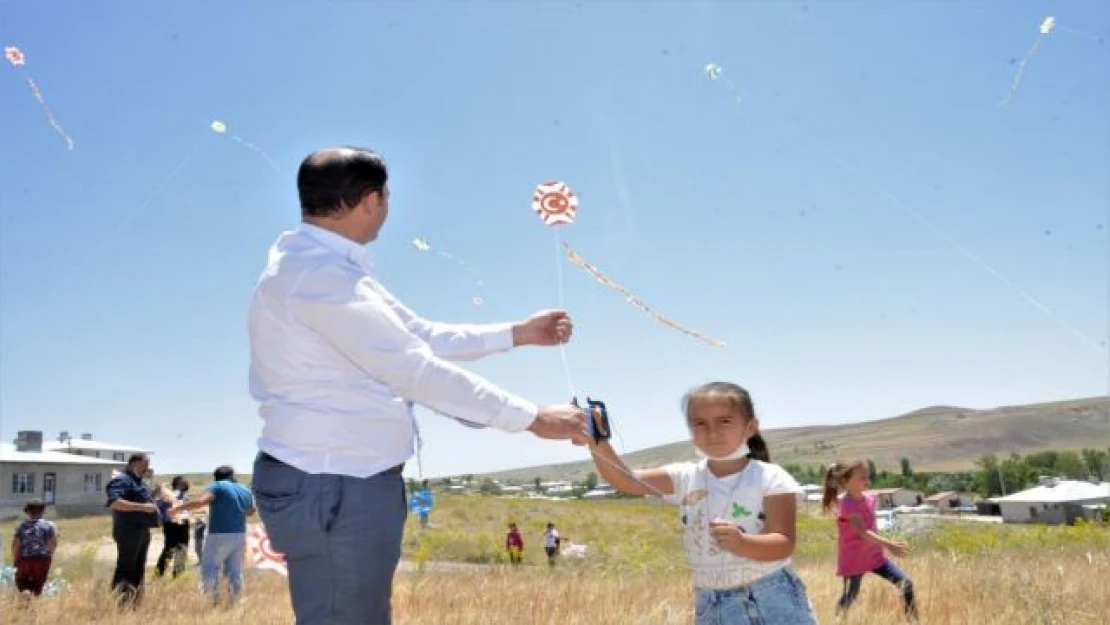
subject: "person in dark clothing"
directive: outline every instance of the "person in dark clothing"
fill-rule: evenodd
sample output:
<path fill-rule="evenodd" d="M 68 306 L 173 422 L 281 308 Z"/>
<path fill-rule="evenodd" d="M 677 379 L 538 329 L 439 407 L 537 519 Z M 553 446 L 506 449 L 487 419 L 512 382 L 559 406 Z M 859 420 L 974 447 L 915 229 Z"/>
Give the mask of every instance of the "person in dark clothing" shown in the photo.
<path fill-rule="evenodd" d="M 164 504 L 159 507 L 163 509 L 160 515 L 164 534 L 164 547 L 158 559 L 155 570 L 157 578 L 164 576 L 168 563 L 173 560 L 173 577 L 177 578 L 184 570 L 190 538 L 189 514 L 173 515 L 167 514 L 170 507 L 187 501 L 187 493 L 190 487 L 189 482 L 182 476 L 175 476 L 170 485 L 171 490 L 163 497 Z"/>
<path fill-rule="evenodd" d="M 106 487 L 107 500 L 113 516 L 113 538 L 117 547 L 117 561 L 111 584 L 113 592 L 118 592 L 122 607 L 137 607 L 141 599 L 147 556 L 150 543 L 150 529 L 159 525 L 159 511 L 150 489 L 143 483 L 142 478 L 150 469 L 149 457 L 145 454 L 133 454 L 129 459 L 125 471 L 114 475 Z"/>
<path fill-rule="evenodd" d="M 203 512 L 198 511 L 195 515 L 193 526 L 194 524 L 193 534 L 195 551 L 197 558 L 197 567 L 201 566 L 203 559 L 203 548 L 206 534 L 207 526 L 206 518 Z"/>
<path fill-rule="evenodd" d="M 36 499 L 27 503 L 24 510 L 29 518 L 18 526 L 13 537 L 11 548 L 12 558 L 15 565 L 15 582 L 24 606 L 31 596 L 40 596 L 49 576 L 53 556 L 56 551 L 59 533 L 54 523 L 44 519 L 45 505 L 42 500 Z"/>

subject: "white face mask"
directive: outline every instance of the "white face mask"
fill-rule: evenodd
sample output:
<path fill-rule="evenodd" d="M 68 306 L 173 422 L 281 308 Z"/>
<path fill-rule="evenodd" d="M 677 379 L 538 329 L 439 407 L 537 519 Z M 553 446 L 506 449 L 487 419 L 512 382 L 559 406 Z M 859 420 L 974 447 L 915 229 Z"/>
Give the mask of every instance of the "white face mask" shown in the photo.
<path fill-rule="evenodd" d="M 697 456 L 702 459 L 709 459 L 717 461 L 725 461 L 742 459 L 748 456 L 750 452 L 750 449 L 746 441 L 741 444 L 731 453 L 721 457 L 715 457 L 707 454 L 695 445 L 695 451 Z"/>

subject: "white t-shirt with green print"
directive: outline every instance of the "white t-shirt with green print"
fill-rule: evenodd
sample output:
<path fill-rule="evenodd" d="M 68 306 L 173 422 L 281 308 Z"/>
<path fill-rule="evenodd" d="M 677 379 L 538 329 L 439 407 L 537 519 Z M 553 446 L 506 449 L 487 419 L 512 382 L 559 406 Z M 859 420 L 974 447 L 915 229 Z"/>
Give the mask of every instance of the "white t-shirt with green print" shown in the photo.
<path fill-rule="evenodd" d="M 752 459 L 740 473 L 718 478 L 708 471 L 707 461 L 668 464 L 661 468 L 669 474 L 674 486 L 674 493 L 664 500 L 679 507 L 680 519 L 685 527 L 685 542 L 696 588 L 723 589 L 746 585 L 790 564 L 790 558 L 773 561 L 759 561 L 738 557 L 718 547 L 709 532 L 709 522 L 718 517 L 734 522 L 747 534 L 761 534 L 764 528 L 763 498 L 770 496 L 790 493 L 796 495 L 800 503 L 804 501 L 804 491 L 794 478 L 779 466 Z"/>

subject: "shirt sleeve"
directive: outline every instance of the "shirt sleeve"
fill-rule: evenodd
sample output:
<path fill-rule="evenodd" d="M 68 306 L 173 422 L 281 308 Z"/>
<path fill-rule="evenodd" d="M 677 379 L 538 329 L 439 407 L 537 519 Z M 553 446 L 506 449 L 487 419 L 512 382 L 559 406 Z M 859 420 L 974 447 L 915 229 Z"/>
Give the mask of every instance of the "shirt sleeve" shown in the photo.
<path fill-rule="evenodd" d="M 785 494 L 795 494 L 799 503 L 804 502 L 804 491 L 800 485 L 793 476 L 780 466 L 772 464 L 764 463 L 765 472 L 764 475 L 764 497 Z"/>
<path fill-rule="evenodd" d="M 452 324 L 427 320 L 419 316 L 394 297 L 382 286 L 375 282 L 372 287 L 381 297 L 383 301 L 399 318 L 405 329 L 428 344 L 433 354 L 446 360 L 457 361 L 473 361 L 490 354 L 507 351 L 513 347 L 512 323 L 488 324 Z"/>
<path fill-rule="evenodd" d="M 685 462 L 683 463 L 674 463 L 665 465 L 660 469 L 666 472 L 672 481 L 673 489 L 673 493 L 662 498 L 664 502 L 674 505 L 681 505 L 689 490 L 694 465 L 690 463 Z"/>
<path fill-rule="evenodd" d="M 529 401 L 503 390 L 477 375 L 464 370 L 435 355 L 428 343 L 409 330 L 402 320 L 377 291 L 367 285 L 365 281 L 358 281 L 347 294 L 340 289 L 318 289 L 313 292 L 298 291 L 288 302 L 302 321 L 371 378 L 383 384 L 402 397 L 445 415 L 511 432 L 523 431 L 533 422 L 537 414 L 537 407 Z"/>
<path fill-rule="evenodd" d="M 118 500 L 125 499 L 127 488 L 124 482 L 121 478 L 116 478 L 109 481 L 105 489 L 105 491 L 107 498 L 107 505 L 110 505 Z"/>

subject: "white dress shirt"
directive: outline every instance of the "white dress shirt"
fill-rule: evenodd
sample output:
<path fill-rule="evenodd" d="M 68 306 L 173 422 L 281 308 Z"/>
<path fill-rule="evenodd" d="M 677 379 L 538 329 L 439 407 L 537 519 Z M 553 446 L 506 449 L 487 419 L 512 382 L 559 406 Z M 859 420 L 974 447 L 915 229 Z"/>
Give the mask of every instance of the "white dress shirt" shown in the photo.
<path fill-rule="evenodd" d="M 408 460 L 413 452 L 414 433 L 413 402 L 453 418 L 517 433 L 531 425 L 538 407 L 451 363 L 508 350 L 513 346 L 511 324 L 479 325 L 451 325 L 423 320 L 398 301 L 374 279 L 369 249 L 349 239 L 310 224 L 301 224 L 296 231 L 283 233 L 270 250 L 268 263 L 253 293 L 249 315 L 251 395 L 259 402 L 264 426 L 258 442 L 260 450 L 306 472 L 368 477 Z"/>

